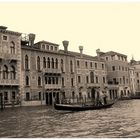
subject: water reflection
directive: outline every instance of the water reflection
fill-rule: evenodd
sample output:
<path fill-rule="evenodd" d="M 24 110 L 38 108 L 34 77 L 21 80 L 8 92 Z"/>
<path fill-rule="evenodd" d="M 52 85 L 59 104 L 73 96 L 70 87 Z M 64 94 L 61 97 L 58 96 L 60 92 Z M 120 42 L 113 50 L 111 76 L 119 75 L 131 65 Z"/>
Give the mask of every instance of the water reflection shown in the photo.
<path fill-rule="evenodd" d="M 0 113 L 0 137 L 55 137 L 59 137 L 63 138 L 68 137 L 89 137 L 93 138 L 100 137 L 108 138 L 113 137 L 140 137 L 140 110 L 139 108 L 140 104 L 139 100 L 130 100 L 128 101 L 120 101 L 115 104 L 112 108 L 102 110 L 98 110 L 78 112 L 69 112 L 57 111 L 50 107 L 45 106 L 35 107 L 9 108 Z"/>

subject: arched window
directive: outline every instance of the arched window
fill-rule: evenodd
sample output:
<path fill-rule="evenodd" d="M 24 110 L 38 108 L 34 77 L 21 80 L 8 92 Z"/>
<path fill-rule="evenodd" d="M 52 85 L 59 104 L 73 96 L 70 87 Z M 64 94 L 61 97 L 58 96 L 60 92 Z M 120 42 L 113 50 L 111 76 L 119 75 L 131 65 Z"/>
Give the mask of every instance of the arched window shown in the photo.
<path fill-rule="evenodd" d="M 70 71 L 72 74 L 73 70 L 73 64 L 71 59 L 70 64 Z"/>
<path fill-rule="evenodd" d="M 47 58 L 43 57 L 43 68 L 46 68 L 46 59 Z"/>
<path fill-rule="evenodd" d="M 38 55 L 37 60 L 37 70 L 40 70 L 40 57 Z"/>
<path fill-rule="evenodd" d="M 94 73 L 92 72 L 90 72 L 90 77 L 91 83 L 94 83 Z"/>
<path fill-rule="evenodd" d="M 26 76 L 26 84 L 25 82 L 26 86 L 29 86 L 29 78 L 30 77 Z"/>
<path fill-rule="evenodd" d="M 52 84 L 55 84 L 55 79 L 56 78 L 52 77 Z"/>
<path fill-rule="evenodd" d="M 41 86 L 41 77 L 38 77 L 38 86 Z"/>
<path fill-rule="evenodd" d="M 56 77 L 56 84 L 58 84 L 58 77 Z"/>
<path fill-rule="evenodd" d="M 15 54 L 15 43 L 12 41 L 10 44 L 10 52 L 11 54 Z"/>
<path fill-rule="evenodd" d="M 48 80 L 48 84 L 51 84 L 51 77 L 49 77 Z"/>
<path fill-rule="evenodd" d="M 58 59 L 56 57 L 56 69 L 58 69 Z"/>
<path fill-rule="evenodd" d="M 52 67 L 54 70 L 54 59 L 52 57 Z"/>
<path fill-rule="evenodd" d="M 11 66 L 11 79 L 16 79 L 16 75 L 15 68 L 14 66 Z"/>
<path fill-rule="evenodd" d="M 63 59 L 61 59 L 61 71 L 64 72 L 64 68 Z"/>
<path fill-rule="evenodd" d="M 4 66 L 3 71 L 3 79 L 8 79 L 8 68 L 5 64 Z"/>
<path fill-rule="evenodd" d="M 27 54 L 25 57 L 25 70 L 28 70 L 29 68 L 29 60 Z"/>
<path fill-rule="evenodd" d="M 49 69 L 50 67 L 50 58 L 48 56 L 48 63 L 47 61 L 48 65 L 47 65 Z"/>

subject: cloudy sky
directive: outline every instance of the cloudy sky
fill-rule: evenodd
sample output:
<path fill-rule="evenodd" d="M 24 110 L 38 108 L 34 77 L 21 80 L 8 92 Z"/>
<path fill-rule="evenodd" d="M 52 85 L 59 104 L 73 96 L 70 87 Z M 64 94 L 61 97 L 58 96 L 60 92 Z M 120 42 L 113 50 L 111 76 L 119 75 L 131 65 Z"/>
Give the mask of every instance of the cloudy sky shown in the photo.
<path fill-rule="evenodd" d="M 140 3 L 125 2 L 121 3 L 112 2 L 99 2 L 101 3 L 91 1 L 85 2 L 69 2 L 63 2 L 65 1 L 58 2 L 40 1 L 32 2 L 34 1 L 26 2 L 11 2 L 0 2 L 0 24 L 7 26 L 9 30 L 17 31 L 23 33 L 36 33 L 36 42 L 42 40 L 53 42 L 59 44 L 62 50 L 62 40 L 69 40 L 69 50 L 74 51 L 79 51 L 78 46 L 83 44 L 84 48 L 84 53 L 91 55 L 96 55 L 96 49 L 100 48 L 101 51 L 116 51 L 128 55 L 129 61 L 133 55 L 136 60 L 140 60 Z"/>

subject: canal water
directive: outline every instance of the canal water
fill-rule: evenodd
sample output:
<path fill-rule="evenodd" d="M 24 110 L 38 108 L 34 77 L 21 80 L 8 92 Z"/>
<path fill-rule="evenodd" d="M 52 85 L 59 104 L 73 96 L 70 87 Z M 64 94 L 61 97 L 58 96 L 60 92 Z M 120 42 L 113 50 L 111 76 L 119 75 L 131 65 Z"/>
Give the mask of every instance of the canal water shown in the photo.
<path fill-rule="evenodd" d="M 82 138 L 114 138 L 112 137 L 121 138 L 126 138 L 124 137 L 131 138 L 140 137 L 140 100 L 128 100 L 124 101 L 119 101 L 111 108 L 100 110 L 87 111 L 79 112 L 69 112 L 57 111 L 50 107 L 46 106 L 32 107 L 10 108 L 6 109 L 0 113 L 0 137 L 22 137 L 27 138 L 31 137 L 33 138 L 37 137 L 50 138 L 50 137 L 57 138 L 71 138 L 75 137 Z"/>

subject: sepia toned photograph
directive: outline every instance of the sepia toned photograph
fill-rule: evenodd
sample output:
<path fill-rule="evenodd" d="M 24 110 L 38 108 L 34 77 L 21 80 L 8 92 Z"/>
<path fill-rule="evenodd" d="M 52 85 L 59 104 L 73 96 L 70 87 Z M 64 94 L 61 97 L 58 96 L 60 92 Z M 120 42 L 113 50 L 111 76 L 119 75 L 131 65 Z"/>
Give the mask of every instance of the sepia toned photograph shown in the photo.
<path fill-rule="evenodd" d="M 0 93 L 0 138 L 79 138 L 140 138 L 140 1 L 109 1 L 97 0 L 62 1 L 48 0 L 16 1 L 0 0 Z"/>

